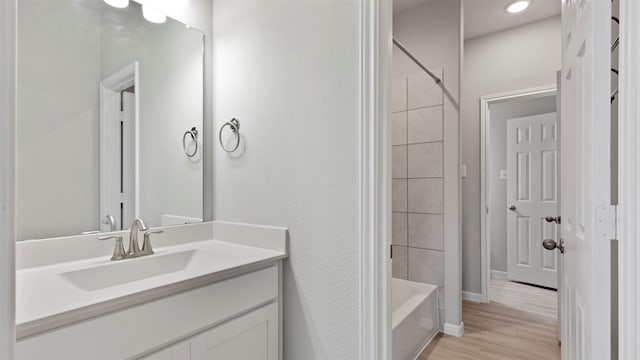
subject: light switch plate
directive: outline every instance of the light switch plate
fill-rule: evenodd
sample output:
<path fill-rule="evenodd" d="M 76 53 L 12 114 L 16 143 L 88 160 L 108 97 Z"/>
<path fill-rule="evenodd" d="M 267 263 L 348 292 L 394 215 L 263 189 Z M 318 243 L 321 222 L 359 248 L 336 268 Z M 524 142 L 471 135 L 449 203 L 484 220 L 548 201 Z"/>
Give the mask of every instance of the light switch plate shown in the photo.
<path fill-rule="evenodd" d="M 500 180 L 507 180 L 507 170 L 500 170 Z"/>
<path fill-rule="evenodd" d="M 460 174 L 461 178 L 463 178 L 463 179 L 467 177 L 467 169 L 466 165 L 461 165 Z"/>

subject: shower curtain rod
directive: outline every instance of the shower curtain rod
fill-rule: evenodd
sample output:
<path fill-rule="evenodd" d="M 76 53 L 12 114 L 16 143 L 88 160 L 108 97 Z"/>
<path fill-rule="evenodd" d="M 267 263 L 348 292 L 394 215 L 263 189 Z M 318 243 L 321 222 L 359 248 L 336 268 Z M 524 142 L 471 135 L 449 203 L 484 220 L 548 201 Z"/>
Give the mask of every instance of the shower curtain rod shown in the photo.
<path fill-rule="evenodd" d="M 432 77 L 435 82 L 435 83 L 439 85 L 441 83 L 441 79 L 438 77 L 427 68 L 414 56 L 397 40 L 396 40 L 394 36 L 393 40 L 393 44 L 395 45 L 405 54 L 417 65 L 430 76 Z"/>

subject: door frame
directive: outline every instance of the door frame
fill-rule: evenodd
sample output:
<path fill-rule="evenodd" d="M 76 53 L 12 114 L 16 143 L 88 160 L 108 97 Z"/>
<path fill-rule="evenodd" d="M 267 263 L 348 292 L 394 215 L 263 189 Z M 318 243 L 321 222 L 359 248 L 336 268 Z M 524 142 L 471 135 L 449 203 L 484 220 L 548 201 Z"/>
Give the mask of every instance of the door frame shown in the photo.
<path fill-rule="evenodd" d="M 390 252 L 391 236 L 391 136 L 389 121 L 391 114 L 390 102 L 391 96 L 392 12 L 392 2 L 383 0 L 360 1 L 360 85 L 359 194 L 359 246 L 360 252 L 359 301 L 360 305 L 359 322 L 359 358 L 363 360 L 374 359 L 378 360 L 391 359 L 392 341 L 391 312 L 390 308 L 391 266 Z"/>
<path fill-rule="evenodd" d="M 119 184 L 119 179 L 113 178 L 115 174 L 119 173 L 118 166 L 119 162 L 114 162 L 112 156 L 107 156 L 114 142 L 119 143 L 120 133 L 111 126 L 115 119 L 120 119 L 122 112 L 113 110 L 121 101 L 121 92 L 130 87 L 135 86 L 134 98 L 135 106 L 133 127 L 134 155 L 133 163 L 134 169 L 133 210 L 134 218 L 139 218 L 139 171 L 138 167 L 139 161 L 139 83 L 139 63 L 135 61 L 102 80 L 100 84 L 100 220 L 101 228 L 105 231 L 110 231 L 103 226 L 102 222 L 111 207 L 109 203 L 120 198 L 120 194 L 112 192 L 106 184 L 115 182 Z M 119 224 L 124 230 L 125 224 Z"/>
<path fill-rule="evenodd" d="M 480 130 L 481 142 L 480 164 L 481 202 L 480 210 L 481 220 L 481 302 L 485 303 L 489 303 L 490 299 L 490 257 L 491 257 L 489 237 L 490 225 L 490 213 L 488 213 L 489 185 L 487 168 L 488 164 L 488 155 L 490 119 L 490 106 L 493 105 L 513 100 L 522 100 L 533 99 L 557 95 L 557 88 L 556 84 L 552 84 L 544 86 L 526 89 L 517 90 L 480 97 L 480 104 L 481 126 Z"/>
<path fill-rule="evenodd" d="M 635 359 L 640 352 L 638 341 L 640 337 L 640 311 L 637 305 L 640 301 L 640 244 L 636 241 L 640 236 L 640 167 L 640 148 L 637 144 L 637 140 L 640 136 L 640 126 L 637 121 L 640 117 L 640 107 L 637 100 L 640 95 L 640 78 L 637 74 L 636 66 L 640 60 L 640 3 L 636 0 L 620 0 L 619 97 L 618 136 L 618 204 L 617 208 L 618 270 L 618 340 L 618 359 Z"/>
<path fill-rule="evenodd" d="M 15 197 L 16 115 L 16 51 L 17 31 L 16 18 L 17 0 L 0 1 L 0 290 L 0 359 L 12 359 L 15 340 L 15 256 L 16 237 L 15 216 Z"/>

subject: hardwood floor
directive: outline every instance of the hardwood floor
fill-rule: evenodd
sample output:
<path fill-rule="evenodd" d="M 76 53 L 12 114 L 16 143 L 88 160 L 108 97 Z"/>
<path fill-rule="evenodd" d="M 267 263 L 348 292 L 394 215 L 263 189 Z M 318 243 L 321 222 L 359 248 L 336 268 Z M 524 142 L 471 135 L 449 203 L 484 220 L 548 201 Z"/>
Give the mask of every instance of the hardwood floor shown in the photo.
<path fill-rule="evenodd" d="M 560 347 L 556 338 L 556 329 L 555 310 L 551 311 L 549 307 L 555 301 L 548 289 L 528 289 L 521 287 L 528 285 L 500 283 L 492 285 L 493 297 L 497 300 L 487 304 L 463 301 L 463 320 L 465 327 L 464 337 L 460 338 L 439 334 L 418 358 L 420 360 L 513 360 L 519 359 L 526 360 L 560 359 Z M 532 296 L 527 290 L 536 292 L 542 290 L 541 297 Z M 540 304 L 546 308 L 542 312 L 537 307 Z M 502 287 L 494 292 L 494 285 Z"/>
<path fill-rule="evenodd" d="M 546 317 L 555 320 L 557 317 L 557 292 L 552 290 L 519 283 L 501 279 L 491 279 L 491 302 L 501 304 L 512 308 Z"/>

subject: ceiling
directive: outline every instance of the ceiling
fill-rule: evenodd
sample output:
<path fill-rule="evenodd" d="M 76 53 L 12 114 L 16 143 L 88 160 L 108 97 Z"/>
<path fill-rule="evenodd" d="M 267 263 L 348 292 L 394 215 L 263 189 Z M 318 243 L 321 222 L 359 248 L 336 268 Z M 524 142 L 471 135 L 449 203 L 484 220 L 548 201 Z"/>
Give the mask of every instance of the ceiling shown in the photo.
<path fill-rule="evenodd" d="M 520 14 L 509 14 L 504 10 L 513 0 L 464 0 L 464 16 L 465 14 L 464 35 L 465 39 L 469 39 L 477 37 L 555 16 L 560 15 L 561 7 L 561 0 L 531 0 L 532 3 L 530 7 Z M 394 0 L 394 15 L 401 12 L 426 3 L 440 1 L 457 1 L 455 0 Z"/>

